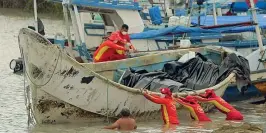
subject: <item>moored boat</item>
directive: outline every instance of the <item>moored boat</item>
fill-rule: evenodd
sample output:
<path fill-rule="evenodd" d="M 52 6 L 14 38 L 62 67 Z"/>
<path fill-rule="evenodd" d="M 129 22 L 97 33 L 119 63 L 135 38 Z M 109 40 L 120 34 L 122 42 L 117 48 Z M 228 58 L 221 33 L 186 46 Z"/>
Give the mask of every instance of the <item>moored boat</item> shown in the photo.
<path fill-rule="evenodd" d="M 124 106 L 128 106 L 131 110 L 134 117 L 138 120 L 144 120 L 158 118 L 159 109 L 160 107 L 148 101 L 142 96 L 140 88 L 133 88 L 125 86 L 115 82 L 116 74 L 119 71 L 129 67 L 140 68 L 144 68 L 151 71 L 160 69 L 165 63 L 177 60 L 178 59 L 191 51 L 213 54 L 209 56 L 215 58 L 215 54 L 220 53 L 219 48 L 194 48 L 188 49 L 163 51 L 132 58 L 117 61 L 113 61 L 102 63 L 79 63 L 74 59 L 65 53 L 64 50 L 57 46 L 52 44 L 44 37 L 32 30 L 26 28 L 20 29 L 19 40 L 21 52 L 25 62 L 25 71 L 27 78 L 30 82 L 30 87 L 31 91 L 33 113 L 38 124 L 39 123 L 48 123 L 79 122 L 92 122 L 101 121 L 107 118 L 115 118 Z M 208 88 L 214 89 L 217 95 L 222 96 L 227 87 L 235 77 L 235 73 L 230 73 L 224 80 L 213 86 Z M 205 89 L 204 88 L 200 90 L 176 93 L 180 96 L 190 95 L 204 93 Z M 210 105 L 204 104 L 203 107 L 207 112 L 210 108 Z"/>

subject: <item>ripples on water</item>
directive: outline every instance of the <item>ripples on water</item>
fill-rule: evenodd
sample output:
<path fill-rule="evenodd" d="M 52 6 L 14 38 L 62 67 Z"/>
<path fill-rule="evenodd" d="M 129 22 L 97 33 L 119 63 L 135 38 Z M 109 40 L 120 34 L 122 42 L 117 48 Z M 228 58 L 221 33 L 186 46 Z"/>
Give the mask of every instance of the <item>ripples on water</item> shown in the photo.
<path fill-rule="evenodd" d="M 44 125 L 36 126 L 28 130 L 27 125 L 27 116 L 24 101 L 24 87 L 23 76 L 13 74 L 13 73 L 9 68 L 9 62 L 15 58 L 20 57 L 20 53 L 17 41 L 18 32 L 20 28 L 26 27 L 29 25 L 33 25 L 33 14 L 27 13 L 20 10 L 0 9 L 0 60 L 0 109 L 0 133 L 8 132 L 9 133 L 22 133 L 26 132 L 43 133 L 72 133 L 76 132 L 83 133 L 98 132 L 96 133 L 115 132 L 117 131 L 110 131 L 100 129 L 108 123 L 103 123 L 92 125 L 85 124 L 81 125 Z M 212 112 L 207 115 L 214 121 L 211 123 L 203 123 L 191 122 L 188 115 L 186 116 L 180 116 L 180 126 L 176 127 L 176 131 L 170 131 L 168 132 L 197 133 L 206 133 L 211 132 L 215 129 L 224 125 L 233 124 L 237 125 L 242 123 L 238 122 L 232 122 L 224 121 L 225 116 L 218 112 Z M 245 102 L 233 103 L 244 115 L 246 122 L 263 125 L 265 131 L 266 123 L 265 121 L 266 117 L 265 113 L 266 105 L 250 105 Z M 45 26 L 46 34 L 54 34 L 58 32 L 64 32 L 63 26 L 63 22 L 59 19 L 55 17 L 49 17 L 49 15 L 40 15 L 41 18 Z M 157 133 L 162 132 L 162 125 L 161 121 L 154 122 L 138 123 L 138 130 L 135 132 L 152 133 Z"/>

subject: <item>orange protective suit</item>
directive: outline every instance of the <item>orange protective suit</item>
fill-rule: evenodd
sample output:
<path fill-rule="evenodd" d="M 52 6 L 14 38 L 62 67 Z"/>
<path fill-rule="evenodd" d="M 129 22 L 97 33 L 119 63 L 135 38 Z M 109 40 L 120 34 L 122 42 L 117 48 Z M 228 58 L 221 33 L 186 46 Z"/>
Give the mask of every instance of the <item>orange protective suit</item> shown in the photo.
<path fill-rule="evenodd" d="M 211 121 L 208 117 L 204 112 L 200 105 L 198 103 L 193 96 L 188 96 L 185 98 L 176 98 L 176 101 L 180 104 L 187 108 L 190 112 L 190 115 L 193 120 L 202 121 Z"/>
<path fill-rule="evenodd" d="M 205 94 L 194 97 L 199 101 L 204 102 L 208 102 L 214 104 L 217 109 L 221 112 L 227 115 L 226 120 L 243 120 L 243 118 L 242 114 L 233 107 L 228 103 L 221 98 L 222 97 L 217 96 L 213 90 L 208 89 L 208 90 L 205 91 Z"/>
<path fill-rule="evenodd" d="M 125 59 L 126 58 L 125 53 L 126 47 L 125 49 L 125 45 L 128 41 L 130 44 L 130 40 L 129 35 L 121 35 L 123 34 L 119 31 L 115 31 L 117 32 L 114 32 L 109 36 L 107 40 L 103 42 L 95 52 L 94 55 L 94 62 L 101 62 L 117 60 Z M 130 46 L 131 49 L 135 49 L 133 45 Z"/>
<path fill-rule="evenodd" d="M 124 53 L 125 50 L 127 50 L 123 47 L 116 44 L 109 40 L 105 41 L 104 41 L 95 52 L 94 55 L 93 60 L 94 58 L 94 62 L 103 62 L 107 61 L 118 60 L 125 59 L 126 57 Z M 120 49 L 120 53 L 119 51 Z"/>
<path fill-rule="evenodd" d="M 124 43 L 130 43 L 130 44 L 129 48 L 135 50 L 136 50 L 135 47 L 131 44 L 130 37 L 127 33 L 127 35 L 124 35 L 120 32 L 122 31 L 115 31 L 117 32 L 113 32 L 109 38 L 109 40 L 117 42 L 118 45 L 123 46 L 126 44 Z"/>
<path fill-rule="evenodd" d="M 146 93 L 144 93 L 144 96 L 151 101 L 158 104 L 161 104 L 161 109 L 162 115 L 164 122 L 166 125 L 173 124 L 179 124 L 179 122 L 177 116 L 176 108 L 174 99 L 172 98 L 172 94 L 169 88 L 162 88 L 161 91 L 162 94 L 165 94 L 165 97 L 161 97 L 156 95 L 150 95 Z"/>

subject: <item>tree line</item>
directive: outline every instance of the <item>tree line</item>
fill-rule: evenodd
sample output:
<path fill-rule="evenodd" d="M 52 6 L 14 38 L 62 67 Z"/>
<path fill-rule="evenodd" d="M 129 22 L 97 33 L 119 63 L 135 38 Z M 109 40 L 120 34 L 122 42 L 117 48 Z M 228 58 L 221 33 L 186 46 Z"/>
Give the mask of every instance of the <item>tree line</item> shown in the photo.
<path fill-rule="evenodd" d="M 33 0 L 0 0 L 0 8 L 17 8 L 25 10 L 32 11 L 33 9 Z M 62 5 L 59 3 L 55 3 L 49 2 L 46 0 L 37 0 L 38 12 L 47 13 L 45 12 L 61 13 L 62 11 Z"/>

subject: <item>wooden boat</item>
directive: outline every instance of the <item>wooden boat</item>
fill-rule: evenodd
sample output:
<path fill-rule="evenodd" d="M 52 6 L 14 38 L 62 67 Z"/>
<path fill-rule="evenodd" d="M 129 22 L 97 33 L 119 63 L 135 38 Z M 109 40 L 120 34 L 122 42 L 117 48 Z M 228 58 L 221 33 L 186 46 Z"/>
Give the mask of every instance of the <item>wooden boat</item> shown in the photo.
<path fill-rule="evenodd" d="M 261 76 L 256 76 L 258 77 L 254 80 L 253 81 L 254 86 L 264 95 L 266 95 L 266 81 L 265 83 L 266 76 L 266 72 L 265 65 L 266 67 L 265 60 L 265 54 L 261 55 L 261 53 L 260 49 L 259 49 L 255 51 L 251 54 L 246 57 L 249 61 L 250 68 L 252 72 L 251 74 L 254 75 L 259 75 Z M 262 48 L 265 49 L 265 46 Z"/>
<path fill-rule="evenodd" d="M 183 55 L 192 51 L 200 52 L 201 51 L 215 54 L 220 52 L 219 50 L 208 48 L 196 48 L 177 50 L 171 50 L 159 52 L 155 52 L 142 56 L 128 59 L 103 63 L 91 63 L 83 64 L 79 63 L 64 52 L 64 50 L 57 46 L 52 44 L 44 37 L 32 30 L 24 28 L 20 30 L 19 37 L 19 41 L 21 52 L 25 62 L 25 72 L 30 85 L 31 90 L 29 95 L 32 97 L 32 104 L 33 113 L 37 123 L 53 123 L 76 122 L 92 122 L 101 121 L 107 118 L 115 118 L 120 113 L 121 109 L 125 106 L 129 107 L 132 112 L 132 115 L 138 120 L 143 120 L 159 118 L 159 110 L 160 106 L 150 102 L 143 97 L 139 88 L 130 88 L 114 81 L 119 71 L 118 69 L 123 70 L 130 66 L 134 68 L 144 68 L 148 70 L 156 70 L 162 66 L 167 62 L 175 60 L 179 58 Z M 232 72 L 227 78 L 218 84 L 212 87 L 215 91 L 217 95 L 222 96 L 227 87 L 236 75 Z M 183 96 L 190 94 L 195 94 L 195 92 L 187 92 L 185 93 L 178 93 L 178 95 Z M 203 108 L 207 111 L 211 106 L 204 103 Z M 205 89 L 195 91 L 199 94 L 204 93 Z M 216 57 L 212 55 L 211 57 Z"/>

